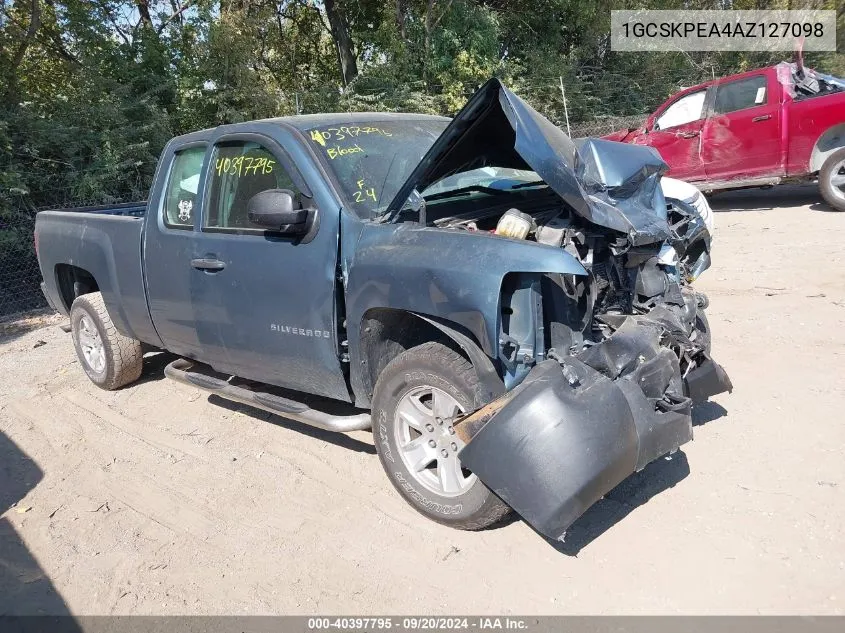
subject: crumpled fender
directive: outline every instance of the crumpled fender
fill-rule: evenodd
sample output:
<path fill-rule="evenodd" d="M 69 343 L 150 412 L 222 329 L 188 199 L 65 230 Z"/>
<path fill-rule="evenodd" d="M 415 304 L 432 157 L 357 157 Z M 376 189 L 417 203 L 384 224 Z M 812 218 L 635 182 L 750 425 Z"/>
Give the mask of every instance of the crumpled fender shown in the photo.
<path fill-rule="evenodd" d="M 567 528 L 593 504 L 630 475 L 692 439 L 691 395 L 719 393 L 731 387 L 724 370 L 707 357 L 699 382 L 690 387 L 682 380 L 678 358 L 672 350 L 660 344 L 662 325 L 630 319 L 609 338 L 576 356 L 540 362 L 518 387 L 456 424 L 457 433 L 468 443 L 460 454 L 460 461 L 539 532 L 552 539 L 562 539 Z"/>
<path fill-rule="evenodd" d="M 688 400 L 680 402 L 680 410 L 658 413 L 635 383 L 624 379 L 613 381 L 576 359 L 567 359 L 563 368 L 555 361 L 541 362 L 517 389 L 503 397 L 504 404 L 475 435 L 459 455 L 462 463 L 537 530 L 551 539 L 561 539 L 567 528 L 593 504 L 627 477 L 661 455 L 677 448 L 693 438 Z M 670 361 L 663 355 L 657 365 Z"/>

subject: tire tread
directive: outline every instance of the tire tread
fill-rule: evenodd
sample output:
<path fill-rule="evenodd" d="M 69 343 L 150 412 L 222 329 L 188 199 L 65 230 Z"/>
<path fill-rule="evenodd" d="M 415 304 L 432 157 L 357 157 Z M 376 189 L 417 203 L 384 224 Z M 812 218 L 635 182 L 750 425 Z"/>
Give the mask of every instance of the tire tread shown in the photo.
<path fill-rule="evenodd" d="M 427 362 L 436 367 L 443 367 L 447 372 L 457 376 L 463 384 L 475 386 L 472 396 L 475 408 L 485 404 L 481 398 L 481 388 L 475 368 L 465 357 L 438 341 L 430 341 L 405 351 L 390 361 L 381 373 L 375 387 L 373 398 L 374 403 L 381 402 L 380 391 L 385 387 L 383 377 L 390 376 L 407 364 L 417 362 Z M 512 512 L 511 508 L 490 491 L 490 499 L 482 505 L 477 514 L 459 521 L 444 521 L 438 516 L 432 516 L 415 505 L 410 505 L 431 519 L 457 529 L 469 531 L 482 530 L 496 524 Z M 380 442 L 376 441 L 376 447 L 381 456 Z M 400 494 L 405 494 L 391 479 Z"/>
<path fill-rule="evenodd" d="M 97 319 L 105 335 L 103 342 L 107 350 L 107 362 L 106 381 L 102 384 L 94 383 L 106 390 L 114 390 L 136 381 L 141 376 L 143 365 L 143 351 L 140 341 L 126 336 L 119 332 L 111 319 L 100 292 L 81 294 L 74 302 L 70 312 L 78 305 L 88 312 Z"/>

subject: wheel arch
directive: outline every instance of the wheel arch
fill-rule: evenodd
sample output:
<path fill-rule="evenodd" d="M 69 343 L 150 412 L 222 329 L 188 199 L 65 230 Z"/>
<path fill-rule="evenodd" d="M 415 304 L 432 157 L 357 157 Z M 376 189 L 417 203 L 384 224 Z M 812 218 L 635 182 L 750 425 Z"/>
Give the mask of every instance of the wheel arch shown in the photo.
<path fill-rule="evenodd" d="M 809 169 L 810 172 L 816 172 L 820 170 L 829 156 L 840 149 L 845 148 L 845 123 L 838 123 L 827 130 L 819 137 L 814 146 L 811 155 Z"/>
<path fill-rule="evenodd" d="M 89 271 L 81 267 L 65 263 L 57 263 L 55 267 L 54 273 L 61 303 L 67 314 L 69 312 L 74 300 L 81 295 L 100 291 L 100 287 L 94 275 Z"/>
<path fill-rule="evenodd" d="M 392 359 L 405 351 L 431 341 L 441 342 L 468 360 L 474 367 L 485 390 L 485 398 L 491 400 L 505 392 L 505 387 L 492 361 L 482 350 L 476 339 L 459 324 L 434 317 L 406 310 L 389 308 L 371 308 L 364 313 L 360 326 L 360 339 L 358 347 L 358 388 L 355 393 L 357 406 L 369 406 L 378 376 Z"/>

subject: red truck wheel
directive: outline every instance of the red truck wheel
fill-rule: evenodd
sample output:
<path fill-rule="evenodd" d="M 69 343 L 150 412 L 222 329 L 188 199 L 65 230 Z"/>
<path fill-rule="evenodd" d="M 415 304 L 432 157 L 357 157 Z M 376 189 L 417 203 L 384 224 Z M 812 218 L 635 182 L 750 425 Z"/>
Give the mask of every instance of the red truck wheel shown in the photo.
<path fill-rule="evenodd" d="M 828 204 L 836 211 L 845 211 L 845 147 L 834 152 L 825 162 L 819 174 L 819 186 L 823 197 Z"/>

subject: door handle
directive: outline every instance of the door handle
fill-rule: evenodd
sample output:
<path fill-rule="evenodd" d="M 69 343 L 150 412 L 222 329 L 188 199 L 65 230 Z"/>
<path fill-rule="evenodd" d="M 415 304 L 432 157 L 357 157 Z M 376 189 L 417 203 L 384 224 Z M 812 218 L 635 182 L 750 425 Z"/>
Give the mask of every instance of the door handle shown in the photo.
<path fill-rule="evenodd" d="M 687 139 L 696 137 L 700 135 L 700 131 L 689 131 L 685 132 L 681 132 L 677 134 L 681 138 L 685 138 Z"/>
<path fill-rule="evenodd" d="M 205 258 L 196 258 L 191 260 L 191 266 L 196 269 L 211 272 L 216 272 L 224 269 L 226 264 L 222 261 L 212 257 L 207 257 Z"/>
<path fill-rule="evenodd" d="M 759 122 L 768 120 L 772 118 L 772 114 L 765 114 L 767 115 L 762 115 L 752 118 L 752 122 Z"/>

